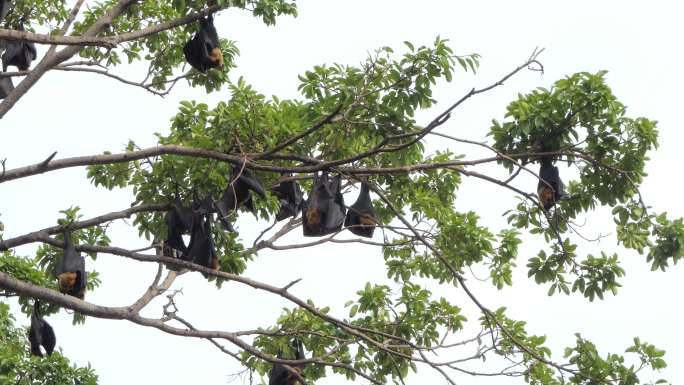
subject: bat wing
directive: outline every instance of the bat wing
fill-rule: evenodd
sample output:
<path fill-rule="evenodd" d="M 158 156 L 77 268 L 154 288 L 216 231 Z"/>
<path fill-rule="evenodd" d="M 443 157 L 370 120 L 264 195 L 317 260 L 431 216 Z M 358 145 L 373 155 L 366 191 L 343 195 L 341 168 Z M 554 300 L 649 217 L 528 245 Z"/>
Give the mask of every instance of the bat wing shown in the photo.
<path fill-rule="evenodd" d="M 14 41 L 9 41 L 6 45 L 5 50 L 1 58 L 3 63 L 3 71 L 5 72 L 7 71 L 7 67 L 12 65 L 17 67 L 17 62 L 19 59 L 19 57 L 22 53 L 22 49 L 23 43 Z"/>
<path fill-rule="evenodd" d="M 303 232 L 304 236 L 317 236 L 324 235 L 326 214 L 329 208 L 329 203 L 332 199 L 329 188 L 328 176 L 325 172 L 319 176 L 314 174 L 314 180 L 312 188 L 307 200 L 303 205 Z"/>
<path fill-rule="evenodd" d="M 170 247 L 176 250 L 183 252 L 187 252 L 187 247 L 182 237 L 182 232 L 178 223 L 174 219 L 174 215 L 171 213 L 167 213 L 166 219 L 168 232 L 166 242 Z"/>
<path fill-rule="evenodd" d="M 299 185 L 296 181 L 286 181 L 281 183 L 273 189 L 274 193 L 280 200 L 280 209 L 275 220 L 280 221 L 289 217 L 296 217 L 302 208 L 303 198 L 303 194 Z M 283 176 L 289 176 L 288 174 Z"/>
<path fill-rule="evenodd" d="M 192 258 L 192 262 L 206 267 L 210 267 L 210 264 L 212 255 L 211 251 L 212 243 L 210 231 L 210 226 L 207 219 L 201 219 L 195 222 L 195 227 L 193 228 L 188 255 Z"/>
<path fill-rule="evenodd" d="M 349 227 L 349 231 L 357 235 L 372 238 L 375 227 L 374 225 L 370 225 L 368 222 L 377 223 L 377 216 L 373 208 L 368 186 L 366 182 L 362 182 L 361 190 L 359 196 L 354 204 L 349 209 L 346 214 L 344 226 Z"/>
<path fill-rule="evenodd" d="M 0 100 L 5 99 L 14 88 L 13 82 L 11 78 L 9 77 L 3 77 L 5 78 L 0 78 Z"/>
<path fill-rule="evenodd" d="M 250 190 L 253 191 L 263 197 L 266 196 L 264 188 L 248 169 L 244 169 L 242 173 L 237 180 L 243 184 Z"/>
<path fill-rule="evenodd" d="M 341 190 L 341 177 L 338 175 L 329 182 L 328 187 L 328 194 L 330 198 L 327 201 L 328 208 L 326 211 L 324 231 L 326 235 L 340 230 L 345 220 L 345 212 L 344 199 Z"/>
<path fill-rule="evenodd" d="M 47 322 L 43 320 L 42 331 L 41 329 L 42 339 L 42 344 L 48 356 L 52 354 L 56 345 L 56 337 L 53 328 Z"/>
<path fill-rule="evenodd" d="M 9 11 L 9 5 L 10 7 L 9 0 L 0 0 L 0 22 L 6 17 Z"/>
<path fill-rule="evenodd" d="M 55 276 L 67 272 L 76 272 L 80 268 L 84 267 L 84 262 L 80 256 L 75 249 L 70 239 L 70 233 L 65 232 L 63 236 L 65 245 L 62 257 L 59 260 L 55 268 Z"/>
<path fill-rule="evenodd" d="M 31 322 L 29 331 L 28 335 L 30 347 L 31 354 L 42 358 L 43 354 L 40 348 L 41 343 L 41 339 L 42 325 L 40 318 L 36 315 L 34 310 L 34 314 L 31 315 Z"/>
<path fill-rule="evenodd" d="M 187 62 L 194 68 L 202 73 L 206 72 L 206 68 L 204 68 L 201 54 L 201 47 L 198 47 L 197 40 L 196 36 L 188 41 L 185 45 L 183 50 Z"/>
<path fill-rule="evenodd" d="M 279 364 L 275 364 L 269 372 L 269 385 L 287 385 L 287 381 L 289 372 L 285 367 Z"/>
<path fill-rule="evenodd" d="M 187 247 L 181 235 L 188 232 L 191 230 L 193 220 L 194 212 L 191 207 L 184 207 L 178 198 L 172 203 L 172 207 L 166 216 L 166 221 L 168 229 L 168 237 L 166 241 L 171 247 L 184 253 L 187 251 Z"/>

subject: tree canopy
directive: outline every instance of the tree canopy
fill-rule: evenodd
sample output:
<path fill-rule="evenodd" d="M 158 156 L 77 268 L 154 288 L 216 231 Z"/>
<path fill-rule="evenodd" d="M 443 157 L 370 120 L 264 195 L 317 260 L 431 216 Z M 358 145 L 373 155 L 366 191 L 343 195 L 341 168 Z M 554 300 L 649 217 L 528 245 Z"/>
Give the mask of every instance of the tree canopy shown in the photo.
<path fill-rule="evenodd" d="M 525 320 L 509 318 L 506 308 L 492 308 L 470 287 L 474 268 L 487 270 L 489 283 L 503 292 L 513 285 L 513 270 L 524 265 L 530 278 L 550 295 L 576 295 L 590 301 L 602 300 L 606 293 L 616 294 L 625 271 L 614 244 L 602 244 L 600 254 L 581 253 L 581 244 L 589 242 L 577 224 L 590 215 L 611 215 L 618 244 L 643 256 L 653 270 L 666 270 L 684 256 L 684 222 L 652 210 L 640 188 L 648 169 L 646 161 L 659 144 L 655 120 L 631 115 L 610 89 L 605 71 L 572 73 L 539 89 L 525 90 L 492 120 L 486 143 L 440 131 L 463 104 L 502 85 L 523 71 L 544 71 L 542 50 L 536 49 L 495 81 L 438 105 L 432 91 L 438 83 L 459 81 L 465 73 L 478 74 L 480 55 L 462 53 L 440 36 L 426 46 L 408 42 L 396 47 L 377 47 L 359 64 L 320 64 L 299 75 L 299 99 L 263 95 L 243 78 L 231 76 L 240 45 L 221 36 L 222 66 L 204 72 L 187 64 L 184 47 L 208 16 L 231 9 L 249 13 L 270 26 L 282 17 L 297 16 L 296 2 L 281 0 L 196 0 L 2 1 L 9 9 L 0 23 L 5 55 L 18 43 L 48 46 L 28 69 L 4 69 L 0 79 L 12 79 L 12 87 L 0 102 L 0 120 L 50 71 L 83 71 L 110 77 L 116 85 L 142 88 L 154 97 L 168 95 L 179 82 L 227 95 L 215 106 L 196 100 L 181 101 L 166 133 L 156 133 L 157 146 L 140 147 L 133 137 L 124 148 L 76 157 L 50 157 L 24 167 L 1 167 L 0 184 L 72 167 L 86 167 L 89 182 L 102 189 L 131 191 L 131 206 L 90 218 L 83 217 L 78 206 L 65 207 L 55 225 L 24 234 L 14 233 L 9 219 L 0 228 L 0 296 L 17 299 L 22 313 L 30 318 L 39 299 L 45 320 L 60 312 L 72 312 L 74 325 L 91 317 L 127 321 L 173 335 L 208 340 L 229 359 L 239 361 L 255 382 L 267 383 L 279 367 L 291 383 L 312 384 L 325 377 L 337 376 L 352 382 L 379 384 L 410 382 L 424 372 L 434 372 L 453 385 L 455 375 L 514 377 L 531 384 L 664 384 L 656 372 L 666 366 L 664 351 L 638 338 L 625 342 L 625 352 L 602 353 L 600 343 L 577 334 L 575 344 L 553 353 L 544 337 L 527 328 Z M 296 277 L 288 284 L 258 281 L 243 274 L 262 251 L 318 248 L 331 252 L 347 243 L 361 243 L 382 254 L 387 276 L 373 278 L 349 296 L 345 309 L 335 309 L 291 293 Z M 202 330 L 175 303 L 177 276 L 199 273 L 228 296 L 224 283 L 234 282 L 283 299 L 290 305 L 267 326 L 255 325 L 251 330 Z M 0 383 L 95 384 L 97 368 L 77 367 L 60 353 L 58 329 L 56 353 L 40 357 L 30 356 L 29 339 L 4 300 L 0 306 Z M 110 307 L 89 302 L 89 293 L 106 289 L 95 267 L 101 253 L 158 265 L 158 271 L 144 294 L 128 306 Z M 476 204 L 465 210 L 456 209 L 459 188 L 474 178 L 519 199 L 505 213 L 507 225 L 498 229 L 484 225 Z M 291 245 L 279 243 L 287 234 L 302 232 L 302 225 L 332 218 L 331 210 L 339 208 L 347 215 L 362 213 L 352 206 L 362 185 L 371 193 L 373 214 L 368 224 L 330 224 L 333 229 Z M 85 298 L 65 293 L 59 267 L 71 252 L 84 255 L 87 275 Z M 142 250 L 112 243 L 107 231 L 110 223 L 131 218 L 130 228 L 150 245 Z M 305 199 L 291 207 L 296 215 L 276 220 L 288 197 L 277 188 L 287 185 L 300 186 Z M 135 63 L 148 66 L 141 83 L 114 74 L 116 70 Z M 253 213 L 263 232 L 245 233 L 235 222 Z M 160 318 L 144 313 L 157 298 L 166 298 Z M 554 166 L 561 179 L 549 180 L 539 166 L 545 161 Z M 541 245 L 530 259 L 518 252 L 526 241 Z M 39 242 L 35 255 L 21 255 L 15 248 Z M 447 149 L 435 149 L 425 144 L 429 137 L 440 137 Z M 349 232 L 349 228 L 376 229 L 371 239 Z M 317 188 L 331 194 L 320 208 L 314 201 Z M 449 143 L 468 145 L 472 152 L 451 152 Z M 475 311 L 467 312 L 454 293 L 463 294 Z M 418 121 L 417 112 L 437 111 L 429 121 Z M 480 166 L 496 166 L 499 174 L 482 172 Z M 170 248 L 175 231 L 184 243 Z M 546 206 L 544 191 L 550 187 L 552 201 Z M 473 156 L 480 148 L 490 152 L 486 157 Z M 216 265 L 198 261 L 216 256 Z"/>

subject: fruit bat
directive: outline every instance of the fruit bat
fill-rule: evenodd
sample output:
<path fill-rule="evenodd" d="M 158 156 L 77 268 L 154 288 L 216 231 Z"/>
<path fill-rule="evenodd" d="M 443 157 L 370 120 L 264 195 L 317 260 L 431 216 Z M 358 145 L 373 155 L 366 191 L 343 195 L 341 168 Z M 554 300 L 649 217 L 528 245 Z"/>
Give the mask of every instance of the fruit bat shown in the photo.
<path fill-rule="evenodd" d="M 275 220 L 280 221 L 289 217 L 297 217 L 298 213 L 301 211 L 303 203 L 303 194 L 299 184 L 293 180 L 291 181 L 286 181 L 282 182 L 272 190 L 279 199 L 280 203 L 280 209 Z M 286 177 L 290 175 L 282 175 Z"/>
<path fill-rule="evenodd" d="M 244 169 L 238 174 L 234 169 L 231 175 L 226 188 L 220 200 L 215 203 L 216 210 L 218 211 L 220 220 L 224 229 L 228 231 L 234 231 L 232 225 L 227 218 L 231 212 L 236 210 L 243 205 L 256 215 L 256 210 L 253 204 L 251 193 L 253 191 L 265 198 L 265 191 L 261 185 L 252 175 L 248 169 Z"/>
<path fill-rule="evenodd" d="M 303 232 L 304 236 L 321 236 L 333 233 L 340 230 L 345 219 L 345 209 L 343 197 L 341 193 L 341 179 L 340 175 L 330 180 L 327 173 L 323 173 L 319 176 L 314 174 L 313 186 L 307 200 L 303 205 Z"/>
<path fill-rule="evenodd" d="M 290 371 L 280 364 L 274 364 L 272 368 L 269 372 L 269 385 L 293 385 L 297 383 L 297 377 Z M 295 351 L 295 360 L 305 359 L 305 357 L 302 343 L 299 339 L 292 342 L 292 347 Z M 296 365 L 291 367 L 302 376 L 303 365 Z M 282 351 L 279 350 L 277 357 L 282 359 Z"/>
<path fill-rule="evenodd" d="M 14 88 L 14 86 L 11 78 L 9 77 L 3 77 L 1 78 L 0 79 L 0 100 L 5 99 Z"/>
<path fill-rule="evenodd" d="M 211 229 L 211 221 L 210 216 L 205 216 L 197 215 L 193 223 L 192 232 L 186 259 L 191 259 L 194 263 L 216 270 L 218 269 L 218 256 L 216 255 L 215 246 L 212 236 Z"/>
<path fill-rule="evenodd" d="M 181 235 L 188 233 L 192 230 L 194 211 L 191 207 L 184 207 L 179 198 L 176 198 L 171 206 L 171 210 L 168 211 L 166 215 L 167 231 L 167 238 L 165 242 L 170 247 L 183 253 L 187 253 L 187 248 Z"/>
<path fill-rule="evenodd" d="M 558 167 L 553 166 L 551 158 L 546 157 L 541 159 L 541 164 L 539 173 L 540 181 L 539 179 L 537 190 L 539 199 L 545 210 L 548 210 L 554 206 L 556 202 L 567 197 L 564 190 L 565 188 L 564 184 L 560 178 Z"/>
<path fill-rule="evenodd" d="M 43 346 L 47 355 L 51 355 L 54 350 L 56 343 L 56 337 L 53 329 L 42 317 L 39 310 L 40 308 L 39 301 L 35 300 L 34 305 L 33 313 L 31 316 L 31 322 L 28 336 L 30 347 L 31 355 L 40 357 L 44 357 L 40 347 Z"/>
<path fill-rule="evenodd" d="M 372 204 L 369 192 L 369 188 L 367 182 L 362 182 L 360 193 L 355 203 L 351 206 L 350 206 L 345 219 L 344 226 L 355 235 L 371 238 L 378 221 L 374 210 Z"/>
<path fill-rule="evenodd" d="M 60 292 L 82 299 L 84 298 L 87 280 L 87 273 L 85 270 L 85 259 L 75 249 L 70 239 L 70 233 L 64 232 L 64 242 L 65 244 L 63 256 L 58 262 L 55 269 L 55 275 L 57 276 L 60 290 Z"/>
<path fill-rule="evenodd" d="M 209 68 L 222 67 L 224 60 L 217 33 L 213 23 L 213 15 L 209 15 L 205 18 L 200 19 L 200 26 L 199 30 L 192 39 L 187 42 L 184 47 L 184 52 L 186 60 L 196 69 L 204 74 Z"/>
<path fill-rule="evenodd" d="M 3 67 L 3 71 L 7 72 L 7 66 L 16 66 L 19 70 L 24 71 L 29 69 L 31 62 L 37 58 L 37 54 L 35 45 L 33 42 L 11 41 L 7 41 L 6 44 L 5 50 L 2 56 Z M 24 31 L 24 28 L 21 24 L 18 29 L 20 31 Z"/>

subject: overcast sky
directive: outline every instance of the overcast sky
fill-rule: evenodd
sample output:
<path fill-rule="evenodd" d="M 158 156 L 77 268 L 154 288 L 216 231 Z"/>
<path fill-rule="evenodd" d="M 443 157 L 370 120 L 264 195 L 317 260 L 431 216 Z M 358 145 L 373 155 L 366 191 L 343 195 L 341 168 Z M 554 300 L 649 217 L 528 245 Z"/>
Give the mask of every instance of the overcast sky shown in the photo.
<path fill-rule="evenodd" d="M 285 98 L 297 98 L 297 75 L 317 64 L 337 62 L 356 65 L 374 48 L 387 45 L 401 49 L 403 40 L 429 45 L 437 35 L 449 38 L 456 54 L 481 53 L 481 69 L 477 76 L 458 72 L 453 83 L 440 85 L 434 95 L 442 104 L 418 116 L 419 123 L 427 121 L 441 108 L 473 87 L 488 85 L 523 62 L 536 46 L 547 48 L 540 58 L 546 73 L 522 72 L 501 87 L 466 102 L 439 131 L 483 141 L 493 118 L 503 119 L 506 104 L 518 95 L 578 71 L 608 70 L 607 81 L 632 117 L 643 116 L 659 121 L 660 147 L 648 164 L 642 193 L 654 212 L 667 211 L 671 217 L 684 217 L 684 206 L 678 201 L 683 154 L 681 122 L 682 12 L 674 2 L 581 1 L 565 2 L 531 1 L 359 1 L 304 0 L 299 2 L 299 18 L 281 18 L 273 28 L 239 11 L 222 12 L 215 23 L 220 36 L 237 41 L 241 54 L 231 78 L 242 76 L 260 92 Z M 538 252 L 538 240 L 531 238 L 521 251 L 513 287 L 500 292 L 471 278 L 471 286 L 488 307 L 508 306 L 510 317 L 527 320 L 529 332 L 546 335 L 559 360 L 564 346 L 573 344 L 575 331 L 593 340 L 601 351 L 621 353 L 637 335 L 663 349 L 671 366 L 660 374 L 674 383 L 684 383 L 684 372 L 675 369 L 684 359 L 681 324 L 684 320 L 679 298 L 682 270 L 679 265 L 664 273 L 651 271 L 644 257 L 618 249 L 613 236 L 581 247 L 582 252 L 619 251 L 627 275 L 617 296 L 590 304 L 578 296 L 546 296 L 547 287 L 537 286 L 526 278 L 526 260 Z M 58 150 L 57 158 L 120 150 L 130 138 L 142 146 L 155 145 L 153 132 L 168 132 L 169 121 L 181 100 L 195 99 L 212 105 L 229 97 L 227 91 L 208 95 L 180 84 L 165 100 L 97 75 L 49 72 L 0 122 L 0 158 L 7 158 L 8 169 L 36 162 Z M 104 385 L 131 384 L 224 384 L 241 366 L 205 341 L 185 339 L 127 323 L 89 318 L 84 326 L 73 327 L 65 312 L 49 318 L 57 334 L 59 349 L 80 365 L 92 364 Z M 303 278 L 291 291 L 301 297 L 314 299 L 318 305 L 332 305 L 334 315 L 345 316 L 344 302 L 367 282 L 387 282 L 380 250 L 371 246 L 327 245 L 313 249 L 285 252 L 262 252 L 244 275 L 277 285 Z M 78 204 L 86 218 L 130 206 L 131 191 L 94 189 L 86 179 L 84 168 L 58 171 L 1 185 L 0 210 L 8 238 L 54 224 L 59 209 Z M 202 329 L 240 330 L 273 324 L 286 302 L 230 282 L 219 291 L 197 274 L 185 274 L 174 286 L 184 290 L 178 301 L 181 315 Z M 104 285 L 85 299 L 101 305 L 118 306 L 132 303 L 152 280 L 156 267 L 102 254 L 88 268 L 100 271 Z M 506 225 L 502 213 L 516 203 L 508 191 L 467 177 L 456 202 L 460 210 L 479 210 L 484 224 L 496 231 Z M 132 249 L 149 244 L 122 222 L 111 228 L 112 244 Z M 597 215 L 586 215 L 582 232 L 589 237 L 614 233 L 612 222 L 603 210 Z M 451 298 L 474 321 L 479 316 L 459 290 L 444 287 L 434 294 Z M 242 238 L 249 241 L 265 225 L 245 216 L 238 223 Z M 503 378 L 488 382 L 476 378 L 456 376 L 459 384 L 516 384 L 521 380 Z M 430 150 L 446 148 L 475 157 L 484 152 L 431 140 Z M 145 77 L 141 67 L 116 69 L 133 80 Z M 431 374 L 408 381 L 414 384 L 443 383 Z M 151 304 L 146 315 L 161 315 L 161 302 Z M 301 241 L 299 234 L 281 240 L 282 245 Z M 19 248 L 22 255 L 33 255 L 35 245 Z M 329 378 L 320 384 L 344 384 L 340 378 Z M 501 175 L 501 169 L 486 167 L 477 170 Z M 526 191 L 533 191 L 537 182 L 527 179 Z M 29 321 L 19 314 L 19 322 L 25 326 Z"/>

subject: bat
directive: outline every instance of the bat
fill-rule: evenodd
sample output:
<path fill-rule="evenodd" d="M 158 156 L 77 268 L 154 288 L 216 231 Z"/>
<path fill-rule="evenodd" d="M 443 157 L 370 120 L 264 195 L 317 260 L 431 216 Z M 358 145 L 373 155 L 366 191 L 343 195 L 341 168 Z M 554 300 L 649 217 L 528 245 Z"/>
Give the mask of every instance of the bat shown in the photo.
<path fill-rule="evenodd" d="M 346 216 L 344 226 L 355 235 L 371 238 L 378 222 L 371 200 L 368 186 L 366 182 L 361 182 L 361 191 L 355 203 L 351 206 L 350 206 Z"/>
<path fill-rule="evenodd" d="M 332 179 L 329 179 L 328 174 L 324 172 L 319 176 L 318 174 L 314 175 L 314 180 L 312 189 L 302 208 L 303 214 L 303 232 L 304 236 L 321 236 L 333 233 L 340 230 L 345 219 L 345 211 L 344 200 L 341 191 L 341 178 L 339 175 Z"/>
<path fill-rule="evenodd" d="M 560 178 L 558 168 L 552 164 L 551 158 L 546 157 L 541 160 L 541 164 L 539 174 L 540 179 L 537 187 L 537 191 L 540 202 L 544 208 L 544 210 L 549 210 L 559 201 L 567 197 L 564 190 L 565 188 L 564 184 Z"/>
<path fill-rule="evenodd" d="M 269 385 L 294 385 L 297 381 L 297 377 L 290 371 L 280 364 L 274 364 L 272 368 L 269 372 Z M 300 360 L 305 358 L 302 342 L 297 339 L 291 344 L 295 352 L 295 359 Z M 305 366 L 301 365 L 291 366 L 299 375 L 303 377 L 302 372 Z M 282 359 L 282 350 L 279 350 L 277 357 Z"/>
<path fill-rule="evenodd" d="M 56 343 L 56 337 L 53 329 L 42 317 L 39 310 L 40 308 L 39 301 L 34 301 L 34 308 L 31 317 L 31 321 L 28 336 L 31 355 L 39 357 L 43 357 L 43 354 L 41 350 L 41 345 L 45 350 L 45 351 L 48 356 L 53 353 Z"/>
<path fill-rule="evenodd" d="M 13 82 L 11 78 L 9 77 L 2 77 L 4 78 L 0 78 L 0 100 L 5 99 L 14 88 Z"/>
<path fill-rule="evenodd" d="M 6 17 L 9 11 L 10 5 L 10 1 L 8 0 L 0 0 L 0 23 Z"/>
<path fill-rule="evenodd" d="M 83 299 L 85 293 L 87 281 L 87 273 L 85 270 L 85 259 L 75 249 L 70 239 L 70 233 L 64 232 L 64 252 L 57 264 L 54 271 L 55 275 L 58 279 L 59 288 L 62 293 Z"/>
<path fill-rule="evenodd" d="M 165 244 L 174 249 L 182 253 L 187 253 L 187 248 L 181 235 L 188 233 L 192 230 L 194 211 L 191 207 L 184 207 L 179 198 L 176 198 L 171 206 L 171 210 L 166 215 L 167 233 L 167 237 Z"/>
<path fill-rule="evenodd" d="M 279 221 L 291 217 L 297 217 L 298 213 L 301 211 L 303 203 L 303 194 L 299 184 L 293 180 L 281 182 L 273 190 L 274 194 L 279 198 L 280 204 L 280 209 L 276 216 L 276 220 Z M 291 175 L 282 175 L 286 177 Z"/>
<path fill-rule="evenodd" d="M 184 45 L 184 54 L 187 61 L 194 68 L 203 73 L 206 73 L 208 69 L 223 66 L 224 60 L 217 33 L 213 23 L 213 15 L 209 15 L 199 20 L 200 24 L 199 31 Z"/>
<path fill-rule="evenodd" d="M 215 246 L 211 232 L 211 216 L 207 215 L 205 216 L 197 215 L 193 223 L 191 237 L 186 258 L 191 260 L 195 263 L 210 268 L 214 270 L 218 270 L 219 264 L 218 257 L 215 250 Z"/>
<path fill-rule="evenodd" d="M 232 212 L 237 210 L 239 207 L 244 206 L 249 210 L 256 215 L 256 210 L 253 203 L 251 193 L 252 191 L 265 198 L 265 191 L 261 185 L 248 169 L 244 169 L 238 174 L 234 169 L 231 175 L 227 186 L 222 195 L 221 199 L 215 203 L 215 208 L 218 213 L 223 228 L 228 231 L 234 231 L 232 225 L 227 218 Z"/>
<path fill-rule="evenodd" d="M 6 44 L 5 50 L 2 56 L 3 68 L 3 72 L 7 72 L 7 68 L 10 66 L 16 66 L 21 71 L 25 71 L 29 69 L 31 62 L 37 58 L 37 53 L 35 45 L 33 42 L 9 41 Z M 24 31 L 23 25 L 19 25 L 18 31 Z"/>

